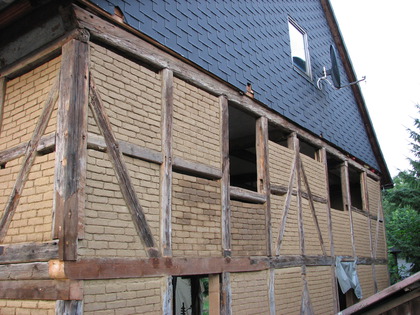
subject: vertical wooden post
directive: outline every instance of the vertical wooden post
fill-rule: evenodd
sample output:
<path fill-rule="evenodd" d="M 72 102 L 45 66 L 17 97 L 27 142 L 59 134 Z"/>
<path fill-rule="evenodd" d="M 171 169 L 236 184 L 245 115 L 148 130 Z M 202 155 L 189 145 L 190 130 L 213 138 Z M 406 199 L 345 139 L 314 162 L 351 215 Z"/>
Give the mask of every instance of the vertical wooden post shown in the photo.
<path fill-rule="evenodd" d="M 333 301 L 334 313 L 339 313 L 339 303 L 337 282 L 335 272 L 335 254 L 333 236 L 332 224 L 331 207 L 329 191 L 329 180 L 327 159 L 327 155 L 325 147 L 324 147 L 319 150 L 320 160 L 324 165 L 325 175 L 326 189 L 326 193 L 327 205 L 326 203 L 327 219 L 328 229 L 330 241 L 330 256 L 332 257 L 331 268 L 331 275 L 332 283 L 331 283 L 333 290 Z"/>
<path fill-rule="evenodd" d="M 231 288 L 230 277 L 230 273 L 224 271 L 221 275 L 221 282 L 222 288 L 220 292 L 220 302 L 221 300 L 220 307 L 220 314 L 223 315 L 231 315 Z"/>
<path fill-rule="evenodd" d="M 1 134 L 3 123 L 4 107 L 6 92 L 6 85 L 7 81 L 5 77 L 1 77 L 0 80 L 0 136 Z"/>
<path fill-rule="evenodd" d="M 173 313 L 173 304 L 172 306 L 173 300 L 173 291 L 172 276 L 166 276 L 168 277 L 164 277 L 162 287 L 162 314 L 168 315 L 172 315 Z"/>
<path fill-rule="evenodd" d="M 89 47 L 87 43 L 74 39 L 64 45 L 62 49 L 62 62 L 60 74 L 60 92 L 57 119 L 55 178 L 55 201 L 56 231 L 59 237 L 59 259 L 64 260 L 77 260 L 77 246 L 79 223 L 79 212 L 83 211 L 85 198 L 84 194 L 85 186 L 87 147 L 87 112 L 89 88 Z"/>
<path fill-rule="evenodd" d="M 267 255 L 270 256 L 272 255 L 272 242 L 271 219 L 270 187 L 269 168 L 268 135 L 268 121 L 266 117 L 260 117 L 256 123 L 256 145 L 257 167 L 257 188 L 259 193 L 265 194 L 266 198 L 266 241 Z"/>
<path fill-rule="evenodd" d="M 209 315 L 220 315 L 220 275 L 218 274 L 210 274 L 209 277 Z"/>
<path fill-rule="evenodd" d="M 350 189 L 350 185 L 348 169 L 348 162 L 344 161 L 342 165 L 340 170 L 341 176 L 341 184 L 343 197 L 344 209 L 345 210 L 347 209 L 349 217 L 350 228 L 352 247 L 352 255 L 354 259 L 356 256 L 356 250 L 354 233 L 354 229 L 352 215 L 352 211 Z"/>
<path fill-rule="evenodd" d="M 56 303 L 56 308 L 55 313 L 58 315 L 82 315 L 83 313 L 83 301 L 77 300 L 58 300 Z"/>
<path fill-rule="evenodd" d="M 161 73 L 162 81 L 162 140 L 163 162 L 161 166 L 161 209 L 162 213 L 161 224 L 161 243 L 163 256 L 172 256 L 171 236 L 172 184 L 172 166 L 173 162 L 172 149 L 172 138 L 173 116 L 173 71 L 164 68 Z"/>
<path fill-rule="evenodd" d="M 230 171 L 229 148 L 229 122 L 228 101 L 226 97 L 222 95 L 219 98 L 221 117 L 221 143 L 222 167 L 221 190 L 222 225 L 222 244 L 224 257 L 231 256 L 231 220 L 230 197 Z"/>
<path fill-rule="evenodd" d="M 275 293 L 275 270 L 274 268 L 270 268 L 269 272 L 269 276 L 268 291 L 269 299 L 270 315 L 275 315 L 276 313 Z"/>

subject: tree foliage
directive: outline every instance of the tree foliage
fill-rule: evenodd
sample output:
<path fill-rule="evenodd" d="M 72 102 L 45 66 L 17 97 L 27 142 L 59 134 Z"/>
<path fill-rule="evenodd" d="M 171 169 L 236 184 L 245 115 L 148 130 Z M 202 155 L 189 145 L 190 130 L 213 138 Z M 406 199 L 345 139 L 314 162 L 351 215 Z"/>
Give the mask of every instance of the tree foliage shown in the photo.
<path fill-rule="evenodd" d="M 402 252 L 398 255 L 403 258 L 408 262 L 413 264 L 408 273 L 414 273 L 420 270 L 420 132 L 420 118 L 415 118 L 414 123 L 415 130 L 408 130 L 410 136 L 412 151 L 415 159 L 409 159 L 410 163 L 410 169 L 402 171 L 394 178 L 394 188 L 384 192 L 384 207 L 387 236 L 388 248 L 396 248 Z M 390 271 L 395 270 L 396 266 L 394 260 L 390 258 Z M 420 106 L 416 105 L 417 109 L 420 111 Z M 395 280 L 399 280 L 397 276 Z"/>

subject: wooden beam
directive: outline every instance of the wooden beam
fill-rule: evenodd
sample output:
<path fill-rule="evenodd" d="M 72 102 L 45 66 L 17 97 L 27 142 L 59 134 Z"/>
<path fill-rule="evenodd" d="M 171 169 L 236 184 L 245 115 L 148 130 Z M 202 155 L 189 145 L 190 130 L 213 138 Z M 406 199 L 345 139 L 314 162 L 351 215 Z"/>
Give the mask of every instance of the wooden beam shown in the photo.
<path fill-rule="evenodd" d="M 62 61 L 60 75 L 60 95 L 57 116 L 56 155 L 54 189 L 55 193 L 54 212 L 55 218 L 53 236 L 59 236 L 59 255 L 62 260 L 77 260 L 77 244 L 81 221 L 79 217 L 84 209 L 85 195 L 87 148 L 87 117 L 89 65 L 89 44 L 74 39 L 64 45 L 62 49 Z"/>
<path fill-rule="evenodd" d="M 198 69 L 179 56 L 174 56 L 147 42 L 140 38 L 136 35 L 107 22 L 101 18 L 90 13 L 74 5 L 76 15 L 81 27 L 84 27 L 90 31 L 93 41 L 108 45 L 151 65 L 159 69 L 167 68 L 173 71 L 174 75 L 214 95 L 219 96 L 225 95 L 229 101 L 233 103 L 240 108 L 250 112 L 259 117 L 263 116 L 268 118 L 269 122 L 289 132 L 298 132 L 300 138 L 317 147 L 325 147 L 329 153 L 336 156 L 342 160 L 347 159 L 346 152 L 341 152 L 335 147 L 329 145 L 323 140 L 309 132 L 302 129 L 297 125 L 268 108 L 262 103 L 257 100 L 240 94 L 238 89 L 221 80 L 216 78 L 202 69 Z M 349 164 L 362 171 L 366 169 L 356 161 L 349 160 Z M 369 175 L 378 180 L 379 176 L 368 170 Z"/>
<path fill-rule="evenodd" d="M 18 158 L 25 155 L 27 147 L 30 145 L 30 141 L 23 143 L 8 149 L 0 151 L 0 165 L 3 165 L 10 161 Z M 36 148 L 36 153 L 41 154 L 48 152 L 53 152 L 55 149 L 55 133 L 46 136 L 42 136 L 39 141 L 38 145 Z"/>
<path fill-rule="evenodd" d="M 219 100 L 221 116 L 221 152 L 222 166 L 221 189 L 222 230 L 222 243 L 223 255 L 224 257 L 231 256 L 231 219 L 230 196 L 230 169 L 229 146 L 229 120 L 228 101 L 225 96 L 220 96 Z"/>
<path fill-rule="evenodd" d="M 154 257 L 160 256 L 157 246 L 152 233 L 146 219 L 145 215 L 134 188 L 117 142 L 112 131 L 108 116 L 106 114 L 105 108 L 97 91 L 92 77 L 91 76 L 90 83 L 89 103 L 98 126 L 104 137 L 107 147 L 107 152 L 115 171 L 118 182 L 124 199 L 132 217 L 132 219 L 140 238 L 144 244 L 147 250 L 149 256 Z"/>
<path fill-rule="evenodd" d="M 7 280 L 20 280 L 43 279 L 50 279 L 49 274 L 49 262 L 33 262 L 27 263 L 0 264 L 0 281 Z"/>
<path fill-rule="evenodd" d="M 209 296 L 209 315 L 220 315 L 220 297 L 221 293 L 220 288 L 220 275 L 218 274 L 210 274 L 209 277 L 209 284 L 208 288 L 209 292 L 208 298 Z"/>
<path fill-rule="evenodd" d="M 341 166 L 340 169 L 340 174 L 342 191 L 343 203 L 343 209 L 347 211 L 349 218 L 350 231 L 351 235 L 349 236 L 351 237 L 352 251 L 353 257 L 356 257 L 356 249 L 354 231 L 352 211 L 350 185 L 348 168 L 348 164 L 347 161 L 344 161 Z"/>
<path fill-rule="evenodd" d="M 52 241 L 53 242 L 37 243 L 10 244 L 0 246 L 0 264 L 4 264 L 43 261 L 47 261 L 58 258 L 58 244 L 56 241 Z"/>
<path fill-rule="evenodd" d="M 162 140 L 163 162 L 161 166 L 161 243 L 163 254 L 163 256 L 172 256 L 171 228 L 172 216 L 172 173 L 173 167 L 172 140 L 173 118 L 173 72 L 167 69 L 163 69 L 161 72 L 162 84 L 162 122 L 161 126 L 162 132 Z"/>
<path fill-rule="evenodd" d="M 276 315 L 276 305 L 275 286 L 275 270 L 274 268 L 270 268 L 269 273 L 268 289 L 269 301 L 270 315 Z"/>
<path fill-rule="evenodd" d="M 220 314 L 223 315 L 231 315 L 232 313 L 232 309 L 231 305 L 232 301 L 232 293 L 231 288 L 230 273 L 228 272 L 223 272 L 221 275 L 221 293 Z"/>
<path fill-rule="evenodd" d="M 13 188 L 5 207 L 0 223 L 0 242 L 3 242 L 12 219 L 17 207 L 20 197 L 22 193 L 31 168 L 35 160 L 38 145 L 46 129 L 58 97 L 58 91 L 59 77 L 58 75 L 53 84 L 45 102 L 44 107 L 41 113 L 31 138 L 26 148 L 25 156 L 22 163 L 22 166 L 18 174 Z"/>
<path fill-rule="evenodd" d="M 173 287 L 172 276 L 166 276 L 163 280 L 163 285 L 162 292 L 163 290 L 162 297 L 162 313 L 165 314 L 169 315 L 173 315 L 173 309 L 172 305 L 173 295 Z"/>
<path fill-rule="evenodd" d="M 268 121 L 266 117 L 259 117 L 256 122 L 256 141 L 257 173 L 257 189 L 260 194 L 264 195 L 266 200 L 265 204 L 266 212 L 265 216 L 266 232 L 266 244 L 267 256 L 272 256 L 272 241 L 271 218 L 271 206 L 270 197 L 271 193 L 270 184 L 269 168 L 268 137 Z"/>
<path fill-rule="evenodd" d="M 279 185 L 272 185 L 270 186 L 271 192 L 272 194 L 281 196 L 286 194 L 288 190 L 288 187 L 283 186 Z M 313 201 L 325 204 L 327 203 L 327 199 L 326 198 L 314 195 L 312 195 L 312 199 Z M 309 196 L 306 192 L 302 192 L 302 198 L 309 200 Z M 291 193 L 294 197 L 295 196 L 297 195 L 297 191 L 293 189 Z"/>
<path fill-rule="evenodd" d="M 173 170 L 182 173 L 203 178 L 214 180 L 215 179 L 221 179 L 222 173 L 220 169 L 203 164 L 186 160 L 182 158 L 178 157 L 173 157 Z"/>
<path fill-rule="evenodd" d="M 66 280 L 18 280 L 8 281 L 0 281 L 0 299 L 34 300 L 83 300 L 83 294 L 82 283 L 78 281 Z"/>
<path fill-rule="evenodd" d="M 237 200 L 252 203 L 260 204 L 264 204 L 266 201 L 266 196 L 263 194 L 249 190 L 238 187 L 232 186 L 230 188 L 230 198 L 234 200 Z"/>
<path fill-rule="evenodd" d="M 56 303 L 55 315 L 82 315 L 83 313 L 83 301 L 73 300 L 66 301 L 64 300 L 58 300 Z"/>
<path fill-rule="evenodd" d="M 0 136 L 2 133 L 3 120 L 4 110 L 4 106 L 6 93 L 7 79 L 4 77 L 0 77 Z M 0 164 L 1 166 L 1 162 Z"/>

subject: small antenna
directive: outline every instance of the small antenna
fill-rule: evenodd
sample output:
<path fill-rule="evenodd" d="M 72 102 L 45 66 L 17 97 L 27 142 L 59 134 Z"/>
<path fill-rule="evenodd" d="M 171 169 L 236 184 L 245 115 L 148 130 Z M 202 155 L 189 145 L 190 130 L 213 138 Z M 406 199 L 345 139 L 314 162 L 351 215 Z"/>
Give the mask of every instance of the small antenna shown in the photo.
<path fill-rule="evenodd" d="M 325 66 L 324 68 L 323 66 L 323 76 L 318 79 L 317 82 L 317 86 L 319 90 L 322 90 L 322 87 L 321 82 L 324 81 L 328 82 L 335 90 L 338 90 L 358 83 L 365 80 L 366 78 L 364 75 L 361 79 L 342 86 L 341 81 L 340 74 L 338 66 L 337 55 L 335 47 L 332 45 L 330 45 L 330 57 L 332 66 L 328 71 Z M 333 83 L 332 83 L 328 80 L 328 76 L 331 76 Z"/>

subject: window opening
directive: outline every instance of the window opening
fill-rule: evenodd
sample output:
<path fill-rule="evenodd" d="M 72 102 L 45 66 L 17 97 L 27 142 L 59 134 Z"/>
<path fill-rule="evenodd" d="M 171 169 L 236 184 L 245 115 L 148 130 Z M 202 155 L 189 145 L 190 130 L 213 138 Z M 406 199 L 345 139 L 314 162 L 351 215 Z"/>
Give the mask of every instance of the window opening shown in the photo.
<path fill-rule="evenodd" d="M 351 203 L 352 207 L 356 207 L 358 209 L 362 210 L 363 208 L 362 192 L 361 183 L 361 173 L 357 170 L 356 169 L 349 166 L 349 175 Z"/>
<path fill-rule="evenodd" d="M 172 278 L 173 288 L 173 315 L 209 315 L 209 277 L 200 275 L 201 276 L 188 276 L 174 277 Z"/>
<path fill-rule="evenodd" d="M 289 32 L 291 52 L 292 61 L 293 67 L 306 75 L 311 79 L 311 70 L 309 53 L 307 37 L 307 34 L 293 19 L 289 18 L 288 22 L 289 28 Z"/>
<path fill-rule="evenodd" d="M 288 139 L 291 133 L 278 127 L 272 124 L 269 124 L 268 128 L 269 140 L 282 146 L 288 148 Z"/>
<path fill-rule="evenodd" d="M 330 204 L 331 208 L 338 210 L 344 210 L 343 196 L 342 192 L 341 175 L 341 169 L 342 161 L 337 159 L 330 155 L 327 155 L 328 178 L 329 184 L 329 192 Z"/>
<path fill-rule="evenodd" d="M 232 106 L 229 106 L 229 147 L 230 169 L 230 185 L 250 190 L 257 191 L 257 175 L 256 152 L 255 144 L 256 132 L 256 119 L 249 114 Z"/>
<path fill-rule="evenodd" d="M 300 153 L 301 153 L 313 159 L 315 159 L 317 154 L 318 148 L 317 148 L 306 142 L 302 140 L 300 140 Z"/>

